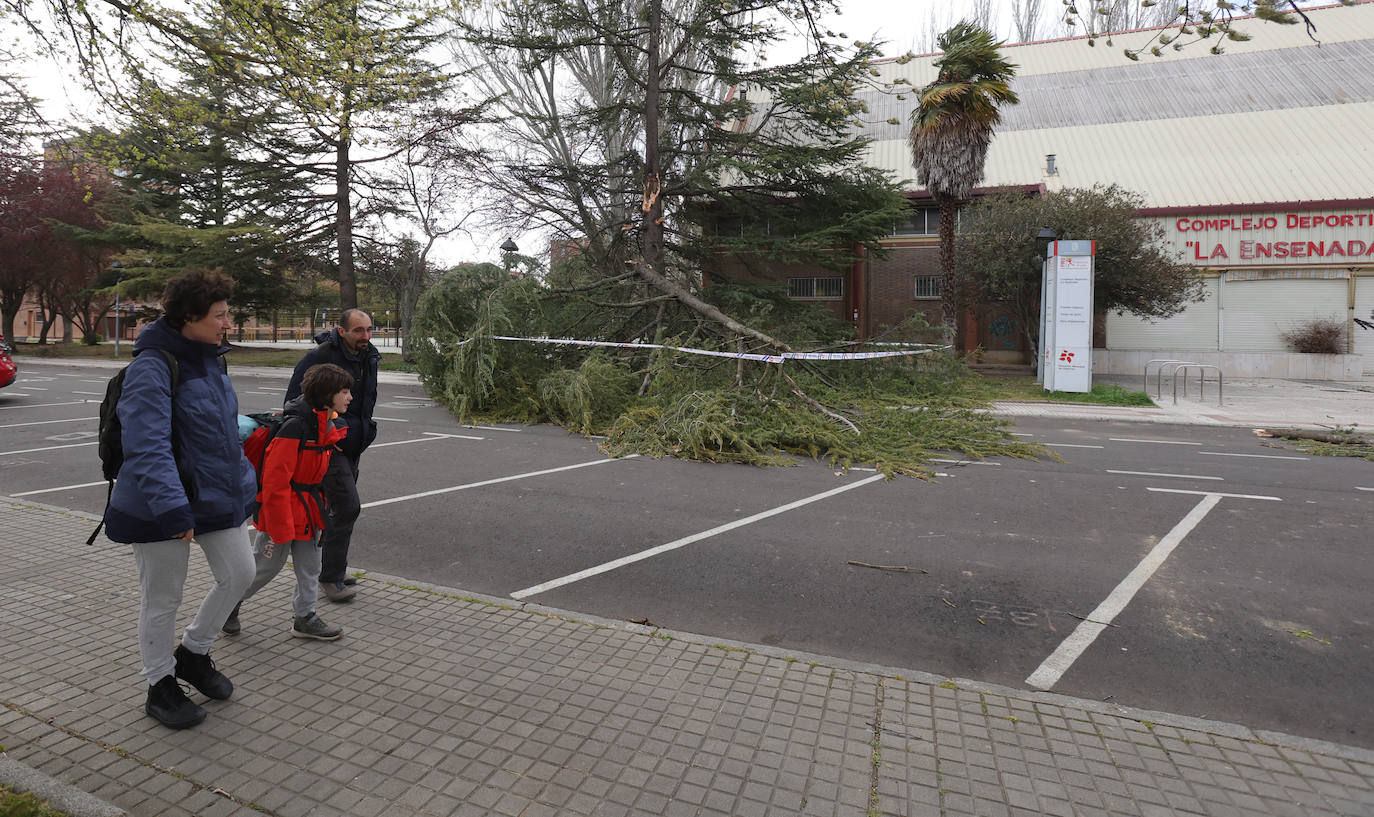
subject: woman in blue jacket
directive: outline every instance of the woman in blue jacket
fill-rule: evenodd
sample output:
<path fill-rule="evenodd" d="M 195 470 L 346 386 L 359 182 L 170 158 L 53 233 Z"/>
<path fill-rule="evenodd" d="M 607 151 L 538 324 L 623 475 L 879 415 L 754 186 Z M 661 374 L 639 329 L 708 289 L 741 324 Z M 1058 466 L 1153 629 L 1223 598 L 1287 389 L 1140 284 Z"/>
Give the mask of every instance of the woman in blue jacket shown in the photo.
<path fill-rule="evenodd" d="M 242 451 L 237 428 L 238 400 L 219 357 L 229 349 L 222 342 L 231 324 L 227 308 L 233 281 L 217 272 L 190 272 L 171 281 L 162 296 L 164 315 L 144 328 L 137 339 L 116 410 L 122 426 L 123 461 L 105 517 L 107 535 L 116 542 L 131 543 L 138 566 L 141 593 L 139 635 L 142 675 L 150 685 L 145 709 L 149 715 L 174 730 L 195 726 L 205 719 L 206 711 L 189 699 L 176 679 L 185 680 L 210 699 L 229 699 L 234 687 L 208 656 L 220 628 L 254 577 L 255 567 L 247 530 L 256 491 L 256 477 Z M 202 547 L 215 581 L 180 643 L 176 644 L 176 618 L 186 578 L 191 540 Z M 176 358 L 179 384 L 172 394 L 172 370 L 163 352 Z"/>

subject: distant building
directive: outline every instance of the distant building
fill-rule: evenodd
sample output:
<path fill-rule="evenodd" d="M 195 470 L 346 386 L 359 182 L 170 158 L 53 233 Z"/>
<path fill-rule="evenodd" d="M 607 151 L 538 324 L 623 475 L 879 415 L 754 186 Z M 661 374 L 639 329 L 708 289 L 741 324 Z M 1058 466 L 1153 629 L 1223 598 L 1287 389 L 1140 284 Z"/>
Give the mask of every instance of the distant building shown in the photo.
<path fill-rule="evenodd" d="M 1249 42 L 1224 42 L 1225 54 L 1214 57 L 1204 44 L 1130 62 L 1121 49 L 1146 41 L 1154 32 L 1119 33 L 1090 47 L 1082 37 L 1006 47 L 1006 56 L 1019 67 L 1013 85 L 1021 104 L 1006 107 L 988 155 L 982 191 L 1019 186 L 1032 195 L 1114 182 L 1146 197 L 1140 217 L 1160 221 L 1175 249 L 1206 277 L 1207 297 L 1170 320 L 1154 322 L 1129 315 L 1100 315 L 1094 364 L 1099 371 L 1139 372 L 1145 360 L 1156 357 L 1212 358 L 1230 373 L 1263 376 L 1351 377 L 1374 370 L 1374 314 L 1374 2 L 1305 10 L 1317 27 L 1320 47 L 1300 25 L 1286 26 L 1245 19 L 1236 23 L 1255 37 Z M 907 180 L 915 209 L 912 221 L 894 226 L 886 259 L 865 259 L 846 274 L 798 268 L 773 268 L 755 279 L 786 284 L 793 297 L 810 300 L 853 322 L 864 337 L 920 311 L 939 319 L 938 212 L 928 194 L 916 187 L 907 136 L 916 94 L 862 93 L 868 108 L 869 163 Z M 1334 318 L 1347 326 L 1348 352 L 1364 357 L 1335 362 L 1340 371 L 1307 371 L 1313 356 L 1287 355 L 1280 333 L 1315 318 Z M 965 350 L 981 346 L 990 358 L 1016 359 L 1023 355 L 1018 329 L 992 304 L 971 309 L 959 341 Z M 903 63 L 879 62 L 877 84 L 904 78 L 917 89 L 934 79 L 933 55 Z"/>

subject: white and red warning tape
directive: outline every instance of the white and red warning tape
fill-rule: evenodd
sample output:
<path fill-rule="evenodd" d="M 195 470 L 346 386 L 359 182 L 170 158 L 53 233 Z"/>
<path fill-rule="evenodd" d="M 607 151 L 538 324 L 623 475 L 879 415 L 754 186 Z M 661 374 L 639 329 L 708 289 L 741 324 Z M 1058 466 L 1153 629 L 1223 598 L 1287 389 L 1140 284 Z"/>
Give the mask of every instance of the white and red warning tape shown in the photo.
<path fill-rule="evenodd" d="M 496 340 L 596 347 L 660 349 L 692 354 L 773 363 L 781 363 L 787 360 L 863 360 L 918 355 L 946 349 L 951 347 L 926 344 L 896 344 L 886 343 L 873 345 L 889 345 L 918 346 L 919 348 L 890 351 L 864 352 L 783 352 L 770 354 L 726 352 L 658 344 L 626 342 L 612 342 L 542 337 L 489 336 Z M 471 342 L 470 337 L 457 345 L 462 345 Z"/>

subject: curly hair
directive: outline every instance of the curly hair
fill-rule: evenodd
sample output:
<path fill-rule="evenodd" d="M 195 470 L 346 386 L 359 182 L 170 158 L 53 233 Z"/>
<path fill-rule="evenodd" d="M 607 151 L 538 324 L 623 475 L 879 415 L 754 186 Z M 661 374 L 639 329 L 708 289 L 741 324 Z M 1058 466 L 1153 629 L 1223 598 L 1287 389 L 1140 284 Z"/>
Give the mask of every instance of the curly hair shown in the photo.
<path fill-rule="evenodd" d="M 204 271 L 198 270 L 185 273 L 172 279 L 167 285 L 161 297 L 165 322 L 173 329 L 179 331 L 189 322 L 200 320 L 208 314 L 212 305 L 220 301 L 227 301 L 232 295 L 234 287 L 233 279 L 218 271 Z"/>
<path fill-rule="evenodd" d="M 308 404 L 315 409 L 322 409 L 330 406 L 335 395 L 344 390 L 351 389 L 354 383 L 353 376 L 336 364 L 326 363 L 312 366 L 305 372 L 301 382 L 302 393 Z"/>

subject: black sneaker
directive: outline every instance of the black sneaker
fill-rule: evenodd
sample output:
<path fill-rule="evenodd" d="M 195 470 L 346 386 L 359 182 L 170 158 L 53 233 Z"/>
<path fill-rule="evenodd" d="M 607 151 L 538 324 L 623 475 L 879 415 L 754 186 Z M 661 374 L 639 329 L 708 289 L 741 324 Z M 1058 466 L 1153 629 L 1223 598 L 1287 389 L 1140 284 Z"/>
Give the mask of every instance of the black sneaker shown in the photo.
<path fill-rule="evenodd" d="M 208 655 L 195 654 L 183 645 L 179 645 L 174 653 L 176 661 L 175 676 L 189 683 L 200 692 L 210 698 L 220 700 L 226 700 L 232 695 L 233 686 L 229 679 L 217 670 L 213 661 Z"/>
<path fill-rule="evenodd" d="M 167 675 L 149 688 L 145 709 L 146 713 L 167 727 L 174 729 L 184 729 L 196 726 L 205 720 L 207 714 L 205 710 L 191 701 L 182 689 L 174 676 Z"/>
<path fill-rule="evenodd" d="M 231 612 L 226 620 L 220 629 L 225 635 L 237 635 L 241 630 L 241 625 L 239 619 L 239 614 L 241 605 L 241 601 Z"/>
<path fill-rule="evenodd" d="M 294 618 L 292 634 L 296 637 L 330 641 L 339 639 L 343 633 L 342 627 L 328 625 L 316 614 L 312 612 L 307 616 Z"/>

